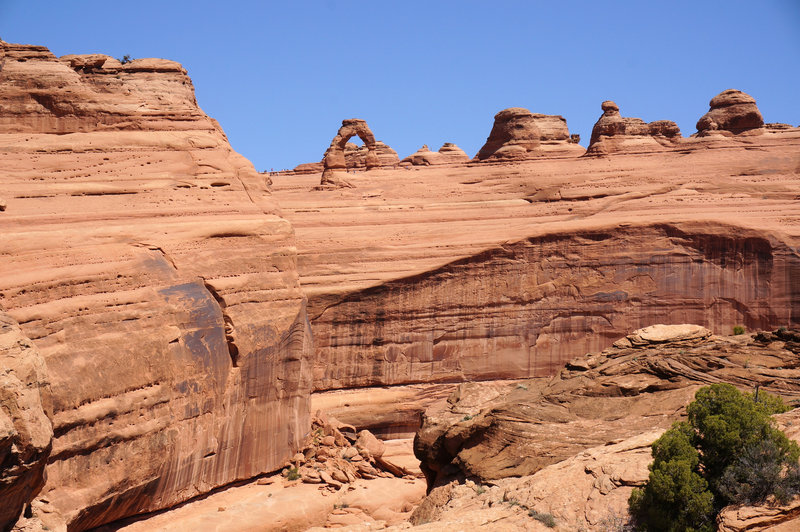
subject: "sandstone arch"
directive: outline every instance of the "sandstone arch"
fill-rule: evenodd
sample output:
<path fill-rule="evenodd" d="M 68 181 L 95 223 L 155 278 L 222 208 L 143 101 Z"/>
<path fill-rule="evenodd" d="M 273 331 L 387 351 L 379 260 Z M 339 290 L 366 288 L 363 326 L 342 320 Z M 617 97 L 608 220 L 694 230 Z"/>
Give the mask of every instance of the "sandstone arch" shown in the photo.
<path fill-rule="evenodd" d="M 376 149 L 376 139 L 364 119 L 344 119 L 341 126 L 326 152 L 323 161 L 323 171 L 321 185 L 336 185 L 341 184 L 340 180 L 336 179 L 334 174 L 336 170 L 346 170 L 346 164 L 344 152 L 346 144 L 352 137 L 357 136 L 362 140 L 368 151 L 366 155 L 365 166 L 369 169 L 381 166 Z"/>

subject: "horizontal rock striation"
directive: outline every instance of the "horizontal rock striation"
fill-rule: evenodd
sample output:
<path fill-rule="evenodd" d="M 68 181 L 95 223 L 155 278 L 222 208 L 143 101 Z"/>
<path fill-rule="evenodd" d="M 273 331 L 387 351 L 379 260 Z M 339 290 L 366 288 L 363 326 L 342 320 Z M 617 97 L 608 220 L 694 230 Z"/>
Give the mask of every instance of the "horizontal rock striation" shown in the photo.
<path fill-rule="evenodd" d="M 635 227 L 612 227 L 602 230 L 549 234 L 498 247 L 452 263 L 433 271 L 356 292 L 312 312 L 317 354 L 314 366 L 314 385 L 316 390 L 425 382 L 448 382 L 531 377 L 551 374 L 577 353 L 603 349 L 627 330 L 659 322 L 696 322 L 715 330 L 738 322 L 752 329 L 798 323 L 800 304 L 800 258 L 791 247 L 767 235 L 726 226 L 695 228 L 666 224 Z"/>
<path fill-rule="evenodd" d="M 0 215 L 0 295 L 3 307 L 44 358 L 50 386 L 39 389 L 53 424 L 52 449 L 46 457 L 46 483 L 33 508 L 48 527 L 82 530 L 134 514 L 161 509 L 229 483 L 278 468 L 294 452 L 308 429 L 311 338 L 304 297 L 299 286 L 292 226 L 280 216 L 263 179 L 244 158 L 232 150 L 218 124 L 197 107 L 191 82 L 180 64 L 158 59 L 140 59 L 124 65 L 104 55 L 55 57 L 43 47 L 0 43 L 0 147 L 2 195 L 8 206 Z M 33 494 L 41 480 L 33 479 L 26 490 Z"/>

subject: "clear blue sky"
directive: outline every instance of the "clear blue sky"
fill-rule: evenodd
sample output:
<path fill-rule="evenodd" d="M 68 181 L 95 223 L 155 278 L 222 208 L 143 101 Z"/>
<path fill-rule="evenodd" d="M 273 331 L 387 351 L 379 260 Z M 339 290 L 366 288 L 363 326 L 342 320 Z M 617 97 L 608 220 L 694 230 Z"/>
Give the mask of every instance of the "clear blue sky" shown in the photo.
<path fill-rule="evenodd" d="M 726 88 L 737 88 L 754 96 L 766 120 L 800 124 L 800 0 L 627 2 L 568 1 L 564 2 L 454 0 L 450 1 L 218 1 L 0 0 L 0 37 L 9 42 L 45 45 L 57 55 L 73 53 L 105 53 L 113 56 L 162 57 L 182 62 L 193 79 L 200 107 L 222 124 L 234 148 L 252 160 L 258 170 L 290 168 L 302 162 L 318 161 L 344 118 L 366 118 L 376 136 L 406 156 L 425 143 L 436 149 L 444 142 L 455 142 L 473 156 L 487 138 L 495 112 L 513 106 L 566 117 L 571 133 L 579 133 L 585 146 L 604 99 L 616 100 L 624 116 L 676 120 L 685 136 L 694 133 L 696 120 L 707 111 L 709 99 Z"/>

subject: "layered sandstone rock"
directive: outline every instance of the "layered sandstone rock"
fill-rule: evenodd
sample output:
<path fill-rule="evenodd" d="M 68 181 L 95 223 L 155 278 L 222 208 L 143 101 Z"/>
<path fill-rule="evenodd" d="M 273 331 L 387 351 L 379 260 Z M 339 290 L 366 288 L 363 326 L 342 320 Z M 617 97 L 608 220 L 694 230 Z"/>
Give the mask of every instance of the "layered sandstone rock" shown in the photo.
<path fill-rule="evenodd" d="M 446 408 L 428 411 L 414 446 L 433 489 L 414 514 L 447 528 L 468 509 L 485 516 L 492 514 L 492 504 L 511 503 L 526 511 L 499 516 L 501 524 L 510 524 L 538 514 L 550 514 L 563 529 L 598 529 L 627 521 L 627 501 L 633 487 L 643 485 L 649 476 L 647 466 L 652 460 L 649 445 L 684 412 L 697 389 L 710 383 L 729 382 L 745 390 L 757 385 L 792 402 L 800 398 L 800 387 L 797 380 L 800 333 L 782 330 L 766 334 L 722 337 L 709 335 L 700 327 L 662 327 L 650 341 L 652 330 L 636 331 L 632 336 L 641 340 L 639 345 L 610 349 L 574 359 L 553 379 L 539 379 L 505 389 L 489 384 L 462 384 Z M 720 516 L 727 530 L 751 530 L 744 525 L 761 524 L 752 529 L 769 529 L 766 525 L 793 522 L 797 504 L 785 508 L 728 510 Z M 776 417 L 790 438 L 798 439 L 797 422 L 800 412 L 796 410 Z M 467 477 L 486 488 L 466 490 L 458 487 Z"/>
<path fill-rule="evenodd" d="M 164 508 L 233 481 L 276 469 L 296 450 L 308 427 L 310 333 L 298 280 L 292 227 L 278 213 L 263 179 L 245 159 L 231 149 L 219 125 L 197 107 L 190 78 L 177 62 L 146 58 L 123 65 L 104 55 L 57 57 L 41 47 L 1 43 L 3 69 L 0 73 L 0 179 L 7 208 L 0 218 L 0 290 L 3 307 L 43 357 L 51 386 L 38 388 L 52 421 L 54 436 L 45 472 L 48 479 L 35 505 L 48 526 L 81 530 L 129 515 Z M 23 461 L 40 457 L 48 447 L 42 432 Z M 34 493 L 40 480 L 25 480 L 27 493 Z M 20 380 L 28 389 L 36 382 L 30 374 Z M 28 469 L 36 477 L 42 461 Z"/>
<path fill-rule="evenodd" d="M 729 136 L 745 133 L 752 134 L 758 134 L 763 132 L 764 121 L 753 97 L 738 90 L 728 89 L 711 99 L 709 112 L 699 119 L 696 126 L 700 137 L 715 134 Z"/>
<path fill-rule="evenodd" d="M 319 395 L 319 408 L 332 409 L 350 423 L 387 435 L 405 434 L 418 422 L 420 406 L 441 399 L 430 383 L 548 375 L 579 353 L 606 348 L 630 330 L 656 323 L 699 323 L 711 329 L 730 332 L 735 324 L 749 328 L 788 326 L 799 323 L 796 249 L 800 240 L 800 213 L 795 170 L 800 162 L 800 131 L 792 129 L 751 137 L 685 140 L 679 151 L 663 150 L 616 158 L 540 158 L 507 165 L 469 165 L 417 167 L 415 172 L 389 169 L 347 176 L 357 188 L 307 194 L 316 183 L 314 176 L 278 176 L 273 188 L 284 212 L 296 228 L 302 284 L 307 295 L 316 344 L 315 388 L 331 392 Z M 392 400 L 410 406 L 393 411 Z"/>
<path fill-rule="evenodd" d="M 765 234 L 723 226 L 695 228 L 658 224 L 551 233 L 504 245 L 415 276 L 355 292 L 322 307 L 312 302 L 312 316 L 316 342 L 315 389 L 327 389 L 434 382 L 523 378 L 550 374 L 576 353 L 601 349 L 627 329 L 661 321 L 702 322 L 714 329 L 741 322 L 752 328 L 792 322 L 800 297 L 792 280 L 800 268 L 800 260 L 790 246 Z"/>
<path fill-rule="evenodd" d="M 469 156 L 466 153 L 453 143 L 444 143 L 442 147 L 436 152 L 431 151 L 425 144 L 416 152 L 403 159 L 401 162 L 405 163 L 409 163 L 414 166 L 431 166 L 435 165 L 464 163 L 470 160 Z"/>
<path fill-rule="evenodd" d="M 474 158 L 479 161 L 504 160 L 522 160 L 540 156 L 569 155 L 580 155 L 584 150 L 571 139 L 565 119 L 557 115 L 535 114 L 524 108 L 508 108 L 495 115 L 492 129 L 486 142 Z"/>
<path fill-rule="evenodd" d="M 594 155 L 605 155 L 611 153 L 657 150 L 672 147 L 681 140 L 680 130 L 674 122 L 663 120 L 647 123 L 638 118 L 621 117 L 617 103 L 611 101 L 604 101 L 601 105 L 603 114 L 594 125 L 587 154 Z"/>
<path fill-rule="evenodd" d="M 321 185 L 338 186 L 348 186 L 346 181 L 337 172 L 351 168 L 362 168 L 369 169 L 397 164 L 399 160 L 397 153 L 383 142 L 376 141 L 372 132 L 364 120 L 360 119 L 347 119 L 342 121 L 342 126 L 332 140 L 330 145 L 323 158 L 323 170 Z M 358 136 L 365 143 L 361 148 L 347 141 L 354 136 Z"/>
<path fill-rule="evenodd" d="M 5 530 L 15 522 L 25 507 L 44 485 L 45 477 L 44 472 L 46 461 L 51 449 L 53 432 L 51 422 L 47 414 L 50 410 L 48 384 L 44 360 L 37 348 L 21 331 L 15 320 L 0 310 L 0 499 L 0 529 Z"/>

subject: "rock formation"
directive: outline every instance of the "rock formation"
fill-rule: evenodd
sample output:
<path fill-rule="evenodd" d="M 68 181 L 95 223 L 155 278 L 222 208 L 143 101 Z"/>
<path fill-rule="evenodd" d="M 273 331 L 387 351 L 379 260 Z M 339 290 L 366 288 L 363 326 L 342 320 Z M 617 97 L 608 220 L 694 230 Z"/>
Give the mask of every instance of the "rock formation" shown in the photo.
<path fill-rule="evenodd" d="M 696 126 L 699 136 L 718 134 L 726 136 L 736 135 L 744 133 L 753 134 L 763 133 L 764 120 L 756 105 L 755 99 L 749 95 L 735 89 L 727 89 L 711 99 L 709 112 L 699 119 Z"/>
<path fill-rule="evenodd" d="M 651 455 L 649 445 L 675 420 L 685 414 L 685 407 L 700 386 L 725 381 L 750 391 L 756 385 L 791 402 L 800 398 L 800 386 L 796 378 L 800 348 L 800 331 L 779 330 L 774 333 L 720 337 L 697 325 L 661 326 L 635 332 L 605 351 L 575 358 L 552 379 L 539 379 L 504 387 L 491 384 L 462 384 L 444 407 L 427 412 L 414 446 L 433 491 L 415 512 L 417 520 L 439 521 L 443 529 L 456 517 L 455 508 L 482 508 L 485 516 L 491 503 L 513 502 L 526 512 L 501 516 L 503 524 L 538 513 L 552 515 L 556 523 L 569 529 L 598 529 L 614 520 L 626 521 L 627 500 L 633 487 L 646 482 Z M 789 437 L 799 438 L 796 425 L 800 410 L 778 416 L 790 428 Z M 746 511 L 722 513 L 731 530 L 743 530 L 729 523 L 745 521 Z M 466 476 L 487 489 L 459 490 L 453 481 L 462 482 Z M 797 518 L 791 511 L 782 516 L 783 521 Z"/>
<path fill-rule="evenodd" d="M 366 168 L 367 170 L 399 162 L 397 153 L 385 144 L 377 142 L 372 132 L 364 120 L 360 119 L 347 119 L 342 121 L 342 126 L 332 140 L 330 146 L 323 157 L 323 170 L 321 185 L 346 186 L 346 181 L 336 175 L 336 171 L 345 170 L 349 168 Z M 352 143 L 348 149 L 348 140 L 356 135 L 365 143 L 361 149 Z M 346 158 L 349 150 L 351 154 L 350 159 Z"/>
<path fill-rule="evenodd" d="M 2 500 L 0 507 L 0 529 L 5 530 L 18 519 L 24 508 L 44 485 L 44 467 L 51 449 L 53 432 L 49 417 L 50 405 L 42 399 L 42 392 L 49 396 L 46 368 L 42 357 L 35 345 L 21 331 L 15 320 L 0 310 L 0 396 L 0 496 Z"/>
<path fill-rule="evenodd" d="M 469 156 L 466 153 L 453 143 L 444 143 L 442 147 L 436 152 L 431 151 L 425 144 L 416 152 L 403 159 L 400 163 L 409 163 L 414 166 L 432 166 L 436 165 L 464 163 L 470 160 Z"/>
<path fill-rule="evenodd" d="M 681 138 L 680 130 L 674 122 L 663 120 L 647 123 L 638 118 L 621 117 L 617 104 L 612 101 L 604 101 L 601 105 L 603 114 L 594 125 L 587 154 L 594 155 L 603 155 L 622 151 L 631 152 L 656 150 L 674 146 Z"/>
<path fill-rule="evenodd" d="M 380 434 L 407 434 L 418 421 L 421 406 L 440 397 L 433 387 L 466 380 L 511 379 L 551 374 L 577 353 L 603 349 L 628 331 L 655 323 L 699 323 L 713 330 L 730 331 L 735 324 L 758 328 L 800 325 L 797 254 L 800 233 L 796 228 L 796 169 L 800 161 L 800 131 L 793 129 L 712 144 L 706 139 L 686 139 L 679 150 L 661 150 L 634 157 L 534 159 L 508 165 L 436 166 L 382 171 L 380 175 L 352 174 L 348 177 L 359 188 L 308 194 L 317 181 L 314 176 L 282 176 L 275 180 L 274 194 L 296 230 L 300 272 L 315 336 L 314 386 L 326 399 L 318 408 L 333 409 L 337 417 Z M 394 410 L 392 401 L 410 406 Z"/>
<path fill-rule="evenodd" d="M 280 216 L 263 179 L 246 159 L 232 150 L 218 124 L 197 107 L 191 81 L 180 64 L 160 59 L 140 59 L 124 65 L 103 55 L 54 57 L 45 47 L 0 43 L 0 171 L 7 208 L 0 218 L 0 298 L 10 319 L 2 322 L 0 357 L 4 378 L 1 415 L 0 529 L 42 487 L 33 510 L 50 529 L 84 530 L 129 515 L 162 509 L 231 482 L 274 470 L 295 452 L 307 432 L 311 342 L 303 296 L 298 281 L 292 226 Z"/>
<path fill-rule="evenodd" d="M 557 115 L 535 114 L 524 108 L 509 108 L 497 113 L 494 118 L 494 125 L 486 142 L 475 157 L 476 161 L 507 160 L 521 160 L 543 156 L 580 155 L 584 150 L 571 139 L 565 119 Z"/>

